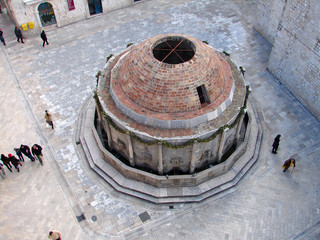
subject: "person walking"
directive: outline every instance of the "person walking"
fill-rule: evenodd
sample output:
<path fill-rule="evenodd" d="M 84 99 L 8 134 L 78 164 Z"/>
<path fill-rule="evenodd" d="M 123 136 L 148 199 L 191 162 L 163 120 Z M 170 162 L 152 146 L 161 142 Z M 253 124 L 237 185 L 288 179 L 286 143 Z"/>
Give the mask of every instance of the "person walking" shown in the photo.
<path fill-rule="evenodd" d="M 2 41 L 5 46 L 6 46 L 5 39 L 4 41 L 3 32 L 1 28 L 0 30 L 0 37 L 1 43 Z"/>
<path fill-rule="evenodd" d="M 20 172 L 19 165 L 20 164 L 22 165 L 18 159 L 10 153 L 9 152 L 8 158 L 12 164 L 16 168 L 18 172 Z"/>
<path fill-rule="evenodd" d="M 30 150 L 29 146 L 21 144 L 20 149 L 21 152 L 26 156 L 33 162 L 35 161 L 35 160 L 30 151 Z"/>
<path fill-rule="evenodd" d="M 59 231 L 53 230 L 49 232 L 48 239 L 57 240 L 62 240 L 61 235 L 61 233 Z"/>
<path fill-rule="evenodd" d="M 15 27 L 14 32 L 17 38 L 17 40 L 19 43 L 21 38 L 21 43 L 24 43 L 22 34 L 21 30 L 17 27 Z"/>
<path fill-rule="evenodd" d="M 31 149 L 32 153 L 39 161 L 41 165 L 43 165 L 42 156 L 43 156 L 42 151 L 42 147 L 40 145 L 36 144 L 34 144 Z"/>
<path fill-rule="evenodd" d="M 272 147 L 272 153 L 277 154 L 277 151 L 279 146 L 280 140 L 281 135 L 279 133 L 274 140 L 273 144 L 272 145 L 273 149 Z"/>
<path fill-rule="evenodd" d="M 52 128 L 53 130 L 54 128 L 53 122 L 52 119 L 52 115 L 47 111 L 49 110 L 45 110 L 45 115 L 46 123 L 48 123 Z"/>
<path fill-rule="evenodd" d="M 21 148 L 14 148 L 14 150 L 19 158 L 21 162 L 24 162 L 24 158 L 22 153 L 20 149 Z"/>
<path fill-rule="evenodd" d="M 1 154 L 1 160 L 6 167 L 7 167 L 10 172 L 12 172 L 12 164 L 11 166 L 9 158 L 4 155 L 5 154 Z"/>
<path fill-rule="evenodd" d="M 44 30 L 43 29 L 40 35 L 40 36 L 43 41 L 43 48 L 45 45 L 46 42 L 48 46 L 49 45 L 46 34 Z"/>
<path fill-rule="evenodd" d="M 283 167 L 284 168 L 283 172 L 285 172 L 290 166 L 291 168 L 292 164 L 295 169 L 295 159 L 291 158 L 290 158 L 284 162 Z"/>

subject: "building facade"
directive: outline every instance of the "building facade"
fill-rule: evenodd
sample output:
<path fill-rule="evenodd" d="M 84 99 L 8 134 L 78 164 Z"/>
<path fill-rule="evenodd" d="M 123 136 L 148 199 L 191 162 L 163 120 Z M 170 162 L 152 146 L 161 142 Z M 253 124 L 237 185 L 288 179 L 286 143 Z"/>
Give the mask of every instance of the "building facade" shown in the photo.
<path fill-rule="evenodd" d="M 319 120 L 320 118 L 320 30 L 319 26 L 320 20 L 320 2 L 317 0 L 259 0 L 257 4 L 257 16 L 255 25 L 255 29 L 263 35 L 273 46 L 268 63 L 268 70 Z"/>
<path fill-rule="evenodd" d="M 6 13 L 8 13 L 16 25 L 20 27 L 23 31 L 24 36 L 26 37 L 37 34 L 43 29 L 59 27 L 91 17 L 95 15 L 105 13 L 117 9 L 128 6 L 135 2 L 132 0 L 51 0 L 47 1 L 37 0 L 26 0 L 16 1 L 2 0 L 2 5 Z"/>

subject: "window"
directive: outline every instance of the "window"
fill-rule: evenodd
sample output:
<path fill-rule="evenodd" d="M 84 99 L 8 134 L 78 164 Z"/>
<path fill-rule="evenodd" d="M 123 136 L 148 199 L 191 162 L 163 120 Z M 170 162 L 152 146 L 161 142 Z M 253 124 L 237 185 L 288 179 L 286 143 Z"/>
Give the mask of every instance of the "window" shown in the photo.
<path fill-rule="evenodd" d="M 202 86 L 197 87 L 197 90 L 199 98 L 201 105 L 204 104 L 209 104 L 211 103 L 210 100 L 208 93 L 204 84 L 200 85 Z"/>

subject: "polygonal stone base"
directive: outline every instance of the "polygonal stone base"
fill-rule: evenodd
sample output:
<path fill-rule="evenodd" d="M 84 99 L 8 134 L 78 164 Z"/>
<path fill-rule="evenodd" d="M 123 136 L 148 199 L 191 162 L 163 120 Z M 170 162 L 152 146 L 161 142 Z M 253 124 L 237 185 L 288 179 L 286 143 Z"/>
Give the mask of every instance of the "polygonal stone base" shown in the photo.
<path fill-rule="evenodd" d="M 78 127 L 78 131 L 76 142 L 80 141 L 80 144 L 91 168 L 113 187 L 117 191 L 155 203 L 169 203 L 198 202 L 216 194 L 231 188 L 236 185 L 258 159 L 263 137 L 263 133 L 262 128 L 256 118 L 259 117 L 255 114 L 253 106 L 249 103 L 248 113 L 249 115 L 249 131 L 247 131 L 243 144 L 246 144 L 246 148 L 238 147 L 236 151 L 224 162 L 213 167 L 193 175 L 171 176 L 167 179 L 174 181 L 175 179 L 182 178 L 203 178 L 204 176 L 211 176 L 210 171 L 214 172 L 215 168 L 222 167 L 229 169 L 228 171 L 216 177 L 211 178 L 204 182 L 195 186 L 181 187 L 176 187 L 172 184 L 173 187 L 157 187 L 138 181 L 126 178 L 108 162 L 116 162 L 118 167 L 122 167 L 130 171 L 137 171 L 137 174 L 145 174 L 156 179 L 167 178 L 164 176 L 160 176 L 142 172 L 142 171 L 130 167 L 124 164 L 118 159 L 104 148 L 94 126 L 95 108 L 95 104 L 92 99 L 89 104 L 83 108 Z M 233 166 L 226 166 L 232 162 Z M 235 162 L 233 158 L 238 158 Z M 105 159 L 106 157 L 111 159 Z"/>

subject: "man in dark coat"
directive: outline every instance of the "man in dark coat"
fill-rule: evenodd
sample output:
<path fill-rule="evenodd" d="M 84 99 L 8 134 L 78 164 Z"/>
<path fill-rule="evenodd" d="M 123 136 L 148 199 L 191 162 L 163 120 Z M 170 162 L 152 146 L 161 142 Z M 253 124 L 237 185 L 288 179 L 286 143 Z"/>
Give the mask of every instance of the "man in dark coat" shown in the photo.
<path fill-rule="evenodd" d="M 10 172 L 12 172 L 12 164 L 11 166 L 9 158 L 4 155 L 5 154 L 1 154 L 1 160 L 6 167 L 7 167 Z"/>
<path fill-rule="evenodd" d="M 18 27 L 15 27 L 15 28 L 14 32 L 17 38 L 17 40 L 19 43 L 21 38 L 21 43 L 24 43 L 21 31 Z"/>
<path fill-rule="evenodd" d="M 43 165 L 42 156 L 43 156 L 42 151 L 42 147 L 40 145 L 36 144 L 33 145 L 31 150 L 33 155 L 37 157 L 41 165 Z"/>
<path fill-rule="evenodd" d="M 20 148 L 14 148 L 14 150 L 19 158 L 21 162 L 24 162 L 24 158 L 21 151 L 20 152 Z"/>
<path fill-rule="evenodd" d="M 272 153 L 277 154 L 278 146 L 279 148 L 280 139 L 281 135 L 279 133 L 274 140 L 272 147 L 273 147 L 272 152 Z"/>
<path fill-rule="evenodd" d="M 14 167 L 18 170 L 16 171 L 20 172 L 19 165 L 20 164 L 21 164 L 19 160 L 14 156 L 11 154 L 8 155 L 10 161 Z"/>
<path fill-rule="evenodd" d="M 284 172 L 291 166 L 293 165 L 294 169 L 295 167 L 295 159 L 291 158 L 287 160 L 286 160 L 283 165 L 284 170 L 282 171 Z"/>
<path fill-rule="evenodd" d="M 30 151 L 30 150 L 29 146 L 21 144 L 20 149 L 21 152 L 26 156 L 33 162 L 35 161 L 35 160 Z"/>
<path fill-rule="evenodd" d="M 48 46 L 49 45 L 46 34 L 44 30 L 43 29 L 40 35 L 40 36 L 43 41 L 43 48 L 45 45 L 46 42 Z"/>

